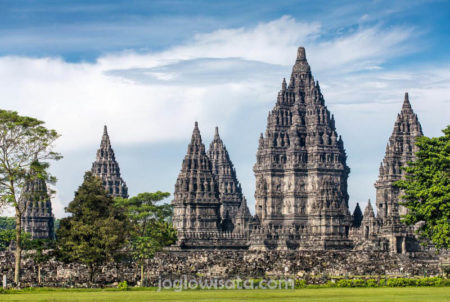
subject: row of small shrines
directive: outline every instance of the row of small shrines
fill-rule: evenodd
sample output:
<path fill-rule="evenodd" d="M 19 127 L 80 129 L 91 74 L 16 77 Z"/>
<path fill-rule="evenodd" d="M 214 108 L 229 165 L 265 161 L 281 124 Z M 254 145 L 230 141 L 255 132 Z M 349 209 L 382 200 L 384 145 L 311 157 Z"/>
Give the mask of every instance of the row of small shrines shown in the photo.
<path fill-rule="evenodd" d="M 399 204 L 399 190 L 392 184 L 403 177 L 403 172 L 400 168 L 413 159 L 416 151 L 415 139 L 422 134 L 421 126 L 411 107 L 407 93 L 388 143 L 385 157 L 380 166 L 379 180 L 375 182 L 377 217 L 369 200 L 363 214 L 358 203 L 352 215 L 348 206 L 347 180 L 350 170 L 346 163 L 346 155 L 343 141 L 336 131 L 334 118 L 327 109 L 319 84 L 313 78 L 310 67 L 306 59 L 304 48 L 300 46 L 288 86 L 284 79 L 275 106 L 269 115 L 265 134 L 261 134 L 254 169 L 256 179 L 255 206 L 255 216 L 251 215 L 227 150 L 217 130 L 207 152 L 202 140 L 197 122 L 175 186 L 173 223 L 178 233 L 178 241 L 176 247 L 184 249 L 209 248 L 253 249 L 257 250 L 278 249 L 339 249 L 366 249 L 403 253 L 417 251 L 419 247 L 412 228 L 400 223 L 400 216 L 406 211 Z M 126 183 L 121 179 L 119 166 L 115 158 L 105 126 L 100 148 L 91 171 L 102 179 L 105 189 L 113 196 L 128 197 Z M 50 202 L 23 201 L 29 205 L 23 219 L 23 228 L 37 238 L 53 237 L 53 218 Z M 43 183 L 27 188 L 31 190 L 47 190 Z"/>

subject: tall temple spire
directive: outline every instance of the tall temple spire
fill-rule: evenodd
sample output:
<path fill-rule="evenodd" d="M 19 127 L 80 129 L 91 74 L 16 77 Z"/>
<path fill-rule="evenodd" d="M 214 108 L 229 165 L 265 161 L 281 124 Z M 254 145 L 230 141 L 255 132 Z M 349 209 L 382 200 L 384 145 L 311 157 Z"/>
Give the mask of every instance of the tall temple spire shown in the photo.
<path fill-rule="evenodd" d="M 101 179 L 106 191 L 114 197 L 119 197 L 128 198 L 128 189 L 125 183 L 121 177 L 119 165 L 115 158 L 114 152 L 111 146 L 110 140 L 107 129 L 107 127 L 105 124 L 100 146 L 97 152 L 96 159 L 93 163 L 91 171 L 95 175 Z"/>
<path fill-rule="evenodd" d="M 403 167 L 407 166 L 407 163 L 413 161 L 418 148 L 415 144 L 417 137 L 423 135 L 421 126 L 417 116 L 414 112 L 410 103 L 408 93 L 405 93 L 404 99 L 401 110 L 394 124 L 394 128 L 387 145 L 384 159 L 383 159 L 379 169 L 379 176 L 375 184 L 376 192 L 376 198 L 377 216 L 380 221 L 382 237 L 383 236 L 390 241 L 390 251 L 401 251 L 405 252 L 408 247 L 405 245 L 406 237 L 414 238 L 414 231 L 401 223 L 400 216 L 406 214 L 406 208 L 400 205 L 400 199 L 401 191 L 393 184 L 405 177 L 405 171 Z"/>
<path fill-rule="evenodd" d="M 347 244 L 348 230 L 352 223 L 352 218 L 348 210 L 347 178 L 350 170 L 347 165 L 343 141 L 336 132 L 334 122 L 327 108 L 319 86 L 314 80 L 303 47 L 299 47 L 292 71 L 288 90 L 281 89 L 278 94 L 277 101 L 269 115 L 265 136 L 260 141 L 254 170 L 256 178 L 256 214 L 260 219 L 262 227 L 294 227 L 304 232 L 303 236 L 310 236 L 317 248 L 336 243 L 330 239 L 340 237 L 342 244 Z M 286 244 L 281 242 L 281 246 Z"/>
<path fill-rule="evenodd" d="M 393 219 L 398 222 L 400 218 L 399 194 L 399 190 L 392 185 L 403 177 L 405 172 L 402 168 L 409 162 L 413 160 L 417 151 L 417 147 L 415 143 L 416 138 L 423 135 L 421 126 L 419 121 L 411 106 L 408 93 L 406 92 L 400 113 L 397 117 L 392 134 L 388 141 L 385 156 L 380 166 L 380 174 L 375 186 L 377 190 L 377 201 L 376 203 L 380 219 Z"/>
<path fill-rule="evenodd" d="M 186 233 L 193 232 L 216 232 L 220 231 L 220 208 L 219 193 L 212 169 L 212 164 L 205 151 L 205 147 L 202 141 L 197 121 L 195 124 L 190 143 L 187 149 L 187 153 L 183 161 L 180 173 L 179 173 L 175 187 L 174 198 L 172 202 L 174 206 L 174 212 L 173 223 L 179 234 L 179 240 L 183 240 Z"/>
<path fill-rule="evenodd" d="M 221 215 L 223 219 L 228 216 L 232 218 L 233 222 L 227 226 L 229 226 L 227 230 L 230 231 L 229 227 L 233 228 L 236 215 L 239 209 L 244 204 L 244 199 L 240 183 L 237 179 L 236 172 L 227 150 L 219 134 L 218 127 L 216 127 L 213 141 L 211 143 L 207 154 L 212 164 L 212 170 L 215 176 L 219 191 L 219 197 L 221 204 Z M 246 203 L 243 207 L 247 207 Z"/>

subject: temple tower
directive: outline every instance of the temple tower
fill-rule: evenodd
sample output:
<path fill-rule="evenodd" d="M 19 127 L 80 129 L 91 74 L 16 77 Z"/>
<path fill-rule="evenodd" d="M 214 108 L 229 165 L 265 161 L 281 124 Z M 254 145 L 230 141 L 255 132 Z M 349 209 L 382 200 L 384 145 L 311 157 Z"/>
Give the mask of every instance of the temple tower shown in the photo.
<path fill-rule="evenodd" d="M 114 197 L 128 198 L 128 189 L 126 184 L 121 177 L 119 165 L 115 158 L 114 152 L 111 146 L 110 139 L 108 134 L 106 125 L 105 125 L 100 147 L 97 152 L 96 157 L 96 161 L 93 162 L 91 171 L 95 175 L 101 179 L 103 185 L 108 193 Z"/>
<path fill-rule="evenodd" d="M 182 167 L 177 179 L 175 186 L 174 199 L 172 202 L 174 209 L 173 225 L 177 229 L 179 236 L 179 240 L 186 236 L 195 236 L 210 232 L 221 232 L 220 224 L 221 220 L 220 211 L 219 191 L 214 177 L 212 164 L 205 151 L 205 147 L 202 141 L 197 121 L 196 121 L 190 144 L 188 146 L 187 153 L 182 163 Z"/>
<path fill-rule="evenodd" d="M 233 231 L 238 211 L 241 206 L 245 208 L 241 210 L 248 213 L 248 209 L 243 197 L 241 186 L 237 178 L 235 169 L 232 163 L 227 150 L 222 140 L 219 135 L 218 127 L 216 127 L 214 139 L 211 143 L 207 154 L 212 164 L 212 171 L 215 177 L 219 192 L 219 199 L 221 204 L 220 208 L 220 212 L 222 219 L 222 229 L 225 231 Z"/>
<path fill-rule="evenodd" d="M 399 204 L 400 189 L 394 186 L 394 183 L 404 177 L 405 171 L 401 168 L 406 166 L 408 162 L 414 160 L 417 149 L 415 142 L 416 138 L 423 135 L 421 125 L 416 114 L 413 111 L 409 99 L 408 93 L 405 93 L 404 100 L 401 111 L 398 115 L 394 125 L 394 129 L 386 147 L 386 151 L 385 156 L 379 168 L 379 177 L 375 184 L 377 212 L 382 225 L 381 232 L 384 237 L 389 239 L 391 252 L 403 252 L 417 248 L 414 239 L 412 228 L 406 226 L 400 222 L 401 215 L 406 214 L 406 209 Z"/>
<path fill-rule="evenodd" d="M 292 233 L 296 233 L 309 240 L 298 240 L 299 248 L 325 249 L 346 248 L 350 243 L 347 239 L 352 220 L 348 207 L 347 180 L 350 170 L 346 163 L 346 155 L 342 139 L 336 132 L 334 118 L 327 109 L 319 84 L 314 79 L 307 61 L 304 47 L 299 47 L 297 56 L 288 85 L 284 79 L 275 106 L 269 114 L 265 135 L 261 134 L 254 171 L 256 178 L 256 213 L 261 222 L 261 228 L 280 233 L 288 230 Z M 278 242 L 274 245 L 284 245 L 284 242 Z"/>
<path fill-rule="evenodd" d="M 21 223 L 22 223 L 22 229 L 26 232 L 31 234 L 32 239 L 54 239 L 54 216 L 52 212 L 52 206 L 45 181 L 37 178 L 35 180 L 25 183 L 20 200 L 20 207 L 23 211 Z"/>

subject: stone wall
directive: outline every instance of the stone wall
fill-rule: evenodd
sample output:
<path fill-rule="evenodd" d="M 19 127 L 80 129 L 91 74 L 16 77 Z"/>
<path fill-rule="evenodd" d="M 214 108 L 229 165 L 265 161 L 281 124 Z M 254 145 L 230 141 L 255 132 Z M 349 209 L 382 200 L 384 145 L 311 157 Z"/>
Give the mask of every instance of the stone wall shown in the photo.
<path fill-rule="evenodd" d="M 309 278 L 320 276 L 320 280 L 324 281 L 332 276 L 390 275 L 395 276 L 431 276 L 440 274 L 440 258 L 426 253 L 405 255 L 376 252 L 298 251 L 265 251 L 199 250 L 196 251 L 172 251 L 160 253 L 146 265 L 146 271 L 150 285 L 157 285 L 160 278 L 169 278 L 173 279 L 185 276 L 199 278 L 207 278 L 216 277 L 225 279 L 282 277 Z M 65 264 L 52 260 L 43 266 L 41 272 L 43 286 L 77 287 L 87 286 L 88 272 L 86 266 L 75 264 Z M 112 285 L 116 282 L 125 280 L 132 285 L 137 283 L 140 278 L 136 264 L 123 262 L 119 264 L 112 264 L 101 268 L 96 280 L 97 286 Z M 37 285 L 37 269 L 30 258 L 23 260 L 22 286 Z M 7 274 L 8 282 L 13 281 L 14 256 L 12 252 L 0 252 L 0 274 Z"/>

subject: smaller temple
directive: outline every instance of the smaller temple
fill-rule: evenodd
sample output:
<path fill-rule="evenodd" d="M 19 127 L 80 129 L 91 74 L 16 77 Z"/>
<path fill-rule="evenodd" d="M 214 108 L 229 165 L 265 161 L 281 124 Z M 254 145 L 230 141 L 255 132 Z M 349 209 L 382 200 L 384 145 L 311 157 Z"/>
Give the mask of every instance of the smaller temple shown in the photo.
<path fill-rule="evenodd" d="M 249 220 L 249 212 L 241 191 L 240 185 L 236 177 L 234 169 L 225 148 L 216 128 L 216 135 L 207 154 L 201 136 L 197 121 L 193 133 L 175 185 L 174 199 L 172 203 L 174 209 L 173 224 L 178 234 L 177 246 L 181 248 L 245 248 L 247 237 L 242 234 L 236 234 L 233 230 L 239 230 L 246 226 Z"/>
<path fill-rule="evenodd" d="M 95 175 L 101 179 L 103 185 L 108 193 L 115 197 L 128 198 L 128 189 L 126 184 L 121 177 L 119 165 L 115 158 L 114 152 L 111 146 L 110 139 L 108 134 L 106 125 L 105 125 L 100 147 L 97 152 L 96 159 L 93 163 L 91 171 Z"/>
<path fill-rule="evenodd" d="M 397 116 L 392 134 L 389 139 L 386 150 L 385 156 L 380 165 L 378 179 L 375 184 L 376 192 L 376 196 L 377 216 L 375 216 L 370 200 L 364 212 L 360 227 L 352 232 L 354 241 L 357 242 L 357 249 L 365 249 L 367 248 L 388 251 L 392 253 L 404 253 L 418 251 L 420 248 L 412 226 L 407 226 L 401 222 L 401 216 L 406 214 L 407 209 L 400 204 L 400 200 L 401 190 L 395 186 L 395 182 L 405 177 L 405 172 L 403 168 L 409 162 L 414 160 L 415 154 L 418 150 L 415 144 L 416 138 L 423 135 L 421 126 L 417 116 L 414 112 L 411 106 L 408 93 L 405 93 L 404 99 L 401 111 Z"/>
<path fill-rule="evenodd" d="M 25 183 L 19 202 L 22 210 L 22 217 L 21 221 L 22 225 L 22 229 L 26 232 L 31 234 L 31 239 L 54 239 L 54 216 L 52 212 L 52 207 L 46 183 L 41 179 L 37 179 L 32 181 Z"/>
<path fill-rule="evenodd" d="M 236 172 L 227 150 L 222 140 L 219 135 L 218 127 L 216 127 L 214 139 L 211 143 L 207 154 L 212 164 L 212 171 L 215 177 L 215 180 L 218 185 L 220 205 L 220 212 L 222 219 L 222 230 L 232 232 L 235 226 L 237 215 L 242 206 L 241 212 L 245 213 L 249 212 L 245 199 L 242 193 L 241 185 L 237 179 Z"/>

